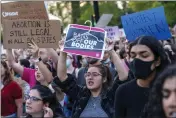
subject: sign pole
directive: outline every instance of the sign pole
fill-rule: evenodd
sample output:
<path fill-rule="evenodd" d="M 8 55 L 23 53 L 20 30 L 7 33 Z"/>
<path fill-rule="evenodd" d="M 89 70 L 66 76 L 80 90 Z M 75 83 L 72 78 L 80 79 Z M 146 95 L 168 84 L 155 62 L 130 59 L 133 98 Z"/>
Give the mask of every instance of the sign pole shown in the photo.
<path fill-rule="evenodd" d="M 95 19 L 97 23 L 99 19 L 99 10 L 98 1 L 93 1 L 94 11 L 95 15 Z"/>

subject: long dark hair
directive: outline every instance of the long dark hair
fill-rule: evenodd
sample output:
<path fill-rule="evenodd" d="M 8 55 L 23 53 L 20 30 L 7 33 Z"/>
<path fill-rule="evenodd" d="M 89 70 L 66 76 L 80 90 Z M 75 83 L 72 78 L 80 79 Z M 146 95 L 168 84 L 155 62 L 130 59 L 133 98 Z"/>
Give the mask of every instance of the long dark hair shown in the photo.
<path fill-rule="evenodd" d="M 44 104 L 47 103 L 49 103 L 49 106 L 47 107 L 51 108 L 54 114 L 53 118 L 54 117 L 58 117 L 63 115 L 61 110 L 58 114 L 57 110 L 58 111 L 57 107 L 58 108 L 59 103 L 57 101 L 55 94 L 53 94 L 51 90 L 46 86 L 42 85 L 37 85 L 35 86 L 30 90 L 37 90 L 39 93 L 40 97 L 41 97 Z M 28 117 L 32 117 L 28 114 L 27 115 Z"/>
<path fill-rule="evenodd" d="M 29 60 L 25 59 L 20 59 L 20 65 L 21 65 L 27 68 L 30 68 L 30 64 Z"/>
<path fill-rule="evenodd" d="M 5 76 L 2 82 L 4 85 L 9 83 L 9 82 L 13 80 L 13 78 L 11 74 L 11 72 L 6 62 L 2 60 L 1 61 L 1 65 L 4 67 L 5 71 L 5 75 L 3 76 Z"/>
<path fill-rule="evenodd" d="M 176 77 L 176 63 L 175 65 L 169 66 L 162 72 L 156 80 L 152 88 L 149 98 L 148 102 L 145 107 L 142 115 L 141 118 L 166 118 L 163 108 L 162 103 L 163 96 L 162 93 L 162 89 L 165 81 L 169 79 L 169 78 Z"/>
<path fill-rule="evenodd" d="M 133 46 L 138 45 L 138 44 L 145 45 L 149 48 L 150 48 L 153 53 L 155 57 L 155 59 L 156 61 L 159 57 L 161 62 L 160 64 L 156 69 L 157 74 L 156 75 L 162 71 L 162 69 L 163 71 L 165 67 L 169 64 L 169 59 L 168 61 L 167 55 L 162 45 L 155 37 L 149 36 L 141 36 L 139 37 L 134 41 L 130 43 L 129 48 L 129 56 L 131 51 L 131 50 Z"/>

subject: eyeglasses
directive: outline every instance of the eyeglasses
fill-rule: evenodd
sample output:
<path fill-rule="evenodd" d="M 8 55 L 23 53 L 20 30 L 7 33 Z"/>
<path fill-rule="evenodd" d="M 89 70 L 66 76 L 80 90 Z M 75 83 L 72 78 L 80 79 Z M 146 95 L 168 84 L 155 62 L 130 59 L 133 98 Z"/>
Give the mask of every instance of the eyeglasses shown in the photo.
<path fill-rule="evenodd" d="M 29 100 L 29 98 L 31 102 L 31 100 L 37 102 L 38 101 L 42 101 L 42 99 L 32 96 L 26 95 L 25 98 L 25 100 Z"/>
<path fill-rule="evenodd" d="M 89 72 L 85 74 L 85 78 L 93 76 L 92 77 L 102 76 L 102 74 L 96 72 L 92 72 L 92 73 Z"/>

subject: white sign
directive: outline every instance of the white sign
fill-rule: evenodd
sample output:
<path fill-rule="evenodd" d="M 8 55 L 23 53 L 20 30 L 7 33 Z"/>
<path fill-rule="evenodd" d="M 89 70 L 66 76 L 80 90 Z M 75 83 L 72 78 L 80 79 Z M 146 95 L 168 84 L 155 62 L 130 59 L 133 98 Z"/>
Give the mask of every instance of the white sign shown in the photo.
<path fill-rule="evenodd" d="M 111 14 L 103 14 L 100 18 L 96 25 L 96 27 L 102 27 L 102 28 L 108 25 L 108 24 L 112 18 L 114 16 Z"/>
<path fill-rule="evenodd" d="M 105 30 L 106 32 L 107 30 L 107 37 L 113 40 L 120 40 L 119 34 L 119 30 L 118 26 L 115 26 L 113 27 L 108 26 L 104 28 Z"/>

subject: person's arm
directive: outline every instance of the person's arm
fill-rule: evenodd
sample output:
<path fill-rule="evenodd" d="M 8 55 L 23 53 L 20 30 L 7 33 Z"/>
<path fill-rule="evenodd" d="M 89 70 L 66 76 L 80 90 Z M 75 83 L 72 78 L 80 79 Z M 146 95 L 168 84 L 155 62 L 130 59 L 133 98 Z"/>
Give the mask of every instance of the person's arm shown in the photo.
<path fill-rule="evenodd" d="M 51 82 L 53 78 L 52 74 L 46 66 L 42 61 L 38 61 L 40 62 L 36 62 L 36 64 L 44 77 L 49 84 Z"/>
<path fill-rule="evenodd" d="M 57 75 L 61 82 L 65 81 L 67 78 L 67 74 L 66 63 L 67 53 L 63 52 L 60 52 L 59 61 L 58 59 L 57 68 Z"/>
<path fill-rule="evenodd" d="M 19 49 L 13 49 L 12 55 L 13 54 L 15 55 L 13 55 L 16 62 L 20 61 L 19 60 L 20 54 L 18 50 Z"/>
<path fill-rule="evenodd" d="M 44 77 L 48 83 L 52 81 L 53 77 L 52 78 L 52 74 L 46 66 L 42 61 L 36 61 L 36 63 L 35 63 L 39 68 L 39 69 Z M 32 43 L 29 44 L 29 48 L 31 48 L 32 49 L 33 59 L 36 60 L 39 58 L 39 48 L 38 47 L 34 42 L 33 40 Z"/>
<path fill-rule="evenodd" d="M 12 53 L 12 49 L 8 49 L 6 50 L 7 52 L 7 58 L 10 68 L 11 66 L 13 70 L 19 74 L 20 74 L 21 78 L 23 75 L 24 67 L 22 66 L 18 63 L 17 64 L 14 58 Z"/>
<path fill-rule="evenodd" d="M 123 81 L 127 79 L 128 77 L 128 71 L 126 71 L 126 69 L 123 65 L 122 61 L 119 56 L 118 56 L 114 50 L 109 51 L 110 54 L 113 62 L 117 70 L 119 78 L 119 80 Z"/>
<path fill-rule="evenodd" d="M 48 54 L 54 63 L 57 64 L 59 56 L 58 55 L 56 51 L 52 48 L 47 48 L 47 50 Z"/>
<path fill-rule="evenodd" d="M 61 88 L 61 90 L 67 94 L 73 101 L 76 100 L 77 100 L 78 95 L 81 89 L 82 88 L 78 86 L 75 81 L 75 77 L 70 74 L 67 74 L 66 63 L 67 54 L 64 52 L 60 52 L 60 54 L 57 66 L 57 75 L 54 79 L 52 84 L 55 86 L 56 85 Z"/>
<path fill-rule="evenodd" d="M 16 99 L 15 101 L 17 108 L 17 117 L 20 118 L 23 114 L 23 99 L 21 97 L 20 99 Z"/>

